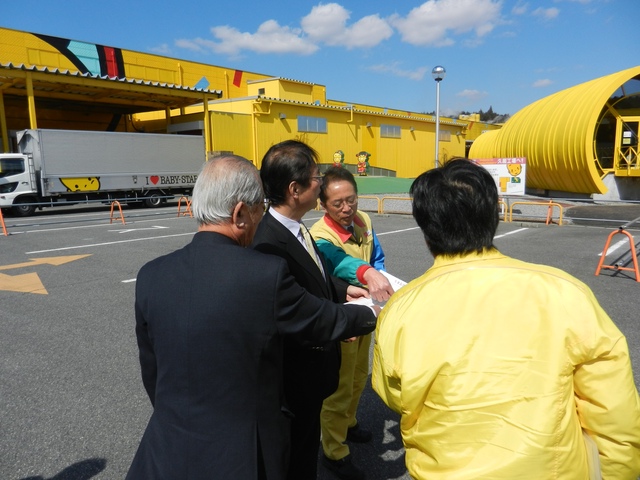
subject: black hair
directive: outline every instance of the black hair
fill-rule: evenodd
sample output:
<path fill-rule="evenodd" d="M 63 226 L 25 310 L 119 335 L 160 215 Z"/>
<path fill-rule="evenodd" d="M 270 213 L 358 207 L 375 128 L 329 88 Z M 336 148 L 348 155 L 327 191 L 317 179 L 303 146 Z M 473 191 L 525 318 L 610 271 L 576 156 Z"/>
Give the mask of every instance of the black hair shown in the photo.
<path fill-rule="evenodd" d="M 356 194 L 358 193 L 357 183 L 352 173 L 345 168 L 341 167 L 331 166 L 325 171 L 319 197 L 322 203 L 325 203 L 327 198 L 326 191 L 327 188 L 331 183 L 339 181 L 347 181 L 353 186 Z"/>
<path fill-rule="evenodd" d="M 415 179 L 410 189 L 413 215 L 422 231 L 432 255 L 454 255 L 475 252 L 479 253 L 486 249 L 494 248 L 493 239 L 499 223 L 498 194 L 495 181 L 486 169 L 464 158 L 453 158 L 442 167 L 425 172 Z"/>
<path fill-rule="evenodd" d="M 313 166 L 317 164 L 318 154 L 314 149 L 302 142 L 295 140 L 287 140 L 272 146 L 263 157 L 260 172 L 260 177 L 262 181 L 266 199 L 273 205 L 279 205 L 285 202 L 289 185 L 293 180 L 304 187 L 310 186 L 313 170 Z"/>

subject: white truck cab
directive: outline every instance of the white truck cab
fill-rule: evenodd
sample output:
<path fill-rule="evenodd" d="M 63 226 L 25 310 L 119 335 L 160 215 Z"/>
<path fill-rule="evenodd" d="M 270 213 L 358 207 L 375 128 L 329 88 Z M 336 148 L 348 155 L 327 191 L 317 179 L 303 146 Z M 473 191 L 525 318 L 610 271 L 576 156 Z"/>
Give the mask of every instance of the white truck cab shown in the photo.
<path fill-rule="evenodd" d="M 13 154 L 2 154 L 0 157 L 0 208 L 12 208 L 17 215 L 24 216 L 31 214 L 35 210 L 36 206 L 27 204 L 38 202 L 37 184 L 33 167 L 33 163 L 29 155 Z"/>

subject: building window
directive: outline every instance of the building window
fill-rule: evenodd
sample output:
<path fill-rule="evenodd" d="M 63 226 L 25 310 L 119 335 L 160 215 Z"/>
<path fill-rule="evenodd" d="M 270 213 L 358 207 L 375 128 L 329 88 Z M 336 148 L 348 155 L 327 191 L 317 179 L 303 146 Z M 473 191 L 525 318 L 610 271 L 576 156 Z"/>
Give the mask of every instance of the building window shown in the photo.
<path fill-rule="evenodd" d="M 302 116 L 297 117 L 298 128 L 298 132 L 327 133 L 327 122 L 326 118 L 318 117 Z"/>
<path fill-rule="evenodd" d="M 401 130 L 399 126 L 380 124 L 380 133 L 381 137 L 386 138 L 401 138 Z"/>
<path fill-rule="evenodd" d="M 439 133 L 439 140 L 448 142 L 451 141 L 451 132 L 446 130 L 440 130 Z"/>

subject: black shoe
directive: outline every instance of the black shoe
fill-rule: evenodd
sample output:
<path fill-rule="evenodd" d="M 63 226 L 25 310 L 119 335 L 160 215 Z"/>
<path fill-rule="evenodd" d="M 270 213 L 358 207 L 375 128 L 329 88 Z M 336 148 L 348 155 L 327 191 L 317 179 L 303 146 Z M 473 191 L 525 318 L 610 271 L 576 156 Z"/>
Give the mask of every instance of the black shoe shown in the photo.
<path fill-rule="evenodd" d="M 323 454 L 322 460 L 322 464 L 336 476 L 342 480 L 367 480 L 364 472 L 354 465 L 351 461 L 351 454 L 339 460 L 331 460 Z"/>
<path fill-rule="evenodd" d="M 367 443 L 372 440 L 372 432 L 364 429 L 359 426 L 357 423 L 354 427 L 348 429 L 347 434 L 347 440 L 351 442 L 358 443 Z"/>

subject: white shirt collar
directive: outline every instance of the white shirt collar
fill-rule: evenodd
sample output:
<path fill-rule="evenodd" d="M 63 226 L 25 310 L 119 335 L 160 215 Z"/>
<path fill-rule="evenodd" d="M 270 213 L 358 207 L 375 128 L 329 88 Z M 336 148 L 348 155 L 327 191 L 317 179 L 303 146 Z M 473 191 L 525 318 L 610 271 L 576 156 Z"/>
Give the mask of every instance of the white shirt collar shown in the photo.
<path fill-rule="evenodd" d="M 281 214 L 274 209 L 273 208 L 269 208 L 268 212 L 280 223 L 286 228 L 297 238 L 299 238 L 300 228 L 300 223 L 297 221 L 289 218 Z"/>

